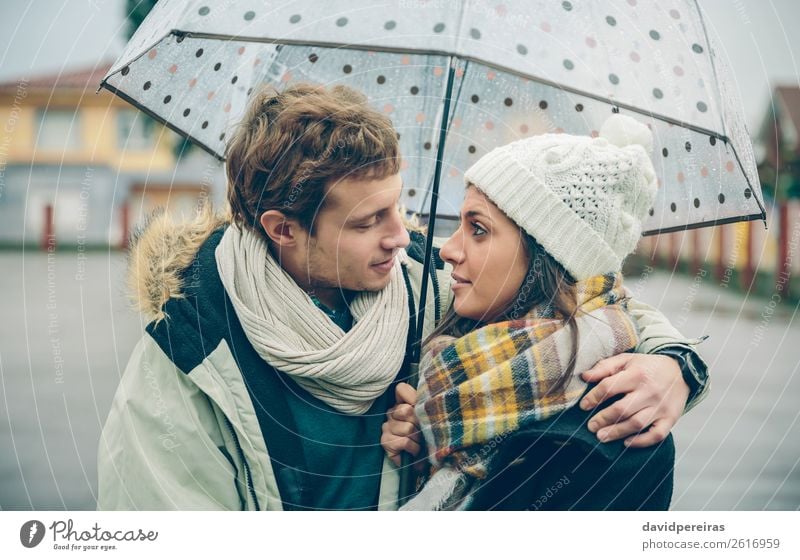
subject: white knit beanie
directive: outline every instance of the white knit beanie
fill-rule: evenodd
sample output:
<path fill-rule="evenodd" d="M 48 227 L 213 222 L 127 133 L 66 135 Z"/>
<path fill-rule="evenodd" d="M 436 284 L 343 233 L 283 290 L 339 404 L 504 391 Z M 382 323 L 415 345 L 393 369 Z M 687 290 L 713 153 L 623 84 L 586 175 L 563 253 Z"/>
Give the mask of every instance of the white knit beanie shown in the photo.
<path fill-rule="evenodd" d="M 645 125 L 628 116 L 613 114 L 603 125 L 597 138 L 559 134 L 546 134 L 523 139 L 495 149 L 484 156 L 465 172 L 465 182 L 476 186 L 518 225 L 528 233 L 577 280 L 620 270 L 625 257 L 634 251 L 641 234 L 641 224 L 654 201 L 657 189 L 656 175 L 649 154 L 652 149 L 652 133 Z"/>

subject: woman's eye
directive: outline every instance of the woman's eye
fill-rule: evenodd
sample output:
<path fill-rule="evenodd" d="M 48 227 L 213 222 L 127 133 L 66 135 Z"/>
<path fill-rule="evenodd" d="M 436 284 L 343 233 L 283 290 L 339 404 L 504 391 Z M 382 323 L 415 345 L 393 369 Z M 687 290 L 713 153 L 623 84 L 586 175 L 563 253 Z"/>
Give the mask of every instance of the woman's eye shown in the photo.
<path fill-rule="evenodd" d="M 469 223 L 473 229 L 473 236 L 481 236 L 487 233 L 487 231 L 481 227 L 478 223 L 474 222 Z"/>

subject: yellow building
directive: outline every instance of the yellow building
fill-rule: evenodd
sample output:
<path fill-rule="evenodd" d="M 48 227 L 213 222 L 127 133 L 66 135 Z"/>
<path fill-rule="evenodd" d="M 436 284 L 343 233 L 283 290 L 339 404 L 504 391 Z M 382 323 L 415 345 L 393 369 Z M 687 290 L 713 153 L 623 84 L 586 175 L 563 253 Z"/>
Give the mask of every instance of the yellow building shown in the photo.
<path fill-rule="evenodd" d="M 59 245 L 124 245 L 130 225 L 157 205 L 189 211 L 220 182 L 219 164 L 198 153 L 178 163 L 174 152 L 178 136 L 105 90 L 95 93 L 110 64 L 63 73 L 15 80 L 0 85 L 0 245 L 36 245 L 54 241 Z"/>

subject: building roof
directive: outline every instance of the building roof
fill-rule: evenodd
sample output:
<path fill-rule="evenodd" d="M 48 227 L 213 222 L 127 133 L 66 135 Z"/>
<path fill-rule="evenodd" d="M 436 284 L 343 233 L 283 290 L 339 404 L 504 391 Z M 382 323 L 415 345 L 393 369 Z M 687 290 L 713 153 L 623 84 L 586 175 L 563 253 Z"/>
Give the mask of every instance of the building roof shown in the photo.
<path fill-rule="evenodd" d="M 102 61 L 95 65 L 87 67 L 74 69 L 62 72 L 43 74 L 32 78 L 26 81 L 18 80 L 0 82 L 0 93 L 16 91 L 21 84 L 25 84 L 29 88 L 51 90 L 69 90 L 77 92 L 85 91 L 93 93 L 98 89 L 101 81 L 110 69 L 112 62 Z"/>
<path fill-rule="evenodd" d="M 780 110 L 782 111 L 787 119 L 792 125 L 796 132 L 800 132 L 800 87 L 796 86 L 777 86 L 775 89 L 776 102 L 781 104 Z"/>

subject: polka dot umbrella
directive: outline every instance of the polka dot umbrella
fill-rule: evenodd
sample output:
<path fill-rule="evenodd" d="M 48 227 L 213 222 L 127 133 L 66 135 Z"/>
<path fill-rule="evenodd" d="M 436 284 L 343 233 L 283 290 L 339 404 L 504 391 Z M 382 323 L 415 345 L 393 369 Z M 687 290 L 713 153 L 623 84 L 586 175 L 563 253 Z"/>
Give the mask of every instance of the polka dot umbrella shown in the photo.
<path fill-rule="evenodd" d="M 464 192 L 461 176 L 470 165 L 492 148 L 529 135 L 551 132 L 594 135 L 611 112 L 627 113 L 651 126 L 655 143 L 653 157 L 661 188 L 644 227 L 645 235 L 765 217 L 754 157 L 739 101 L 722 58 L 718 54 L 694 0 L 627 1 L 553 0 L 384 0 L 375 3 L 356 0 L 274 2 L 261 0 L 161 0 L 147 17 L 101 84 L 223 160 L 225 141 L 242 114 L 253 89 L 266 82 L 280 86 L 297 81 L 354 86 L 366 94 L 375 107 L 391 117 L 400 137 L 404 185 L 403 202 L 408 209 L 437 219 L 440 234 L 452 229 Z"/>
<path fill-rule="evenodd" d="M 428 215 L 437 157 L 441 164 L 438 210 L 443 234 L 448 230 L 447 218 L 455 216 L 463 195 L 462 172 L 491 148 L 525 136 L 547 132 L 595 134 L 612 110 L 632 115 L 651 126 L 656 141 L 653 156 L 660 182 L 658 197 L 644 226 L 644 235 L 765 217 L 752 148 L 738 101 L 721 57 L 717 55 L 694 0 L 594 2 L 586 0 L 472 0 L 464 1 L 388 0 L 372 4 L 357 0 L 270 2 L 263 1 L 160 0 L 101 84 L 222 159 L 225 143 L 255 87 L 266 82 L 279 85 L 300 81 L 354 86 L 367 94 L 374 106 L 391 117 L 400 136 L 405 207 Z M 447 116 L 442 114 L 447 90 L 453 91 Z M 440 124 L 445 123 L 444 146 L 440 141 Z"/>

